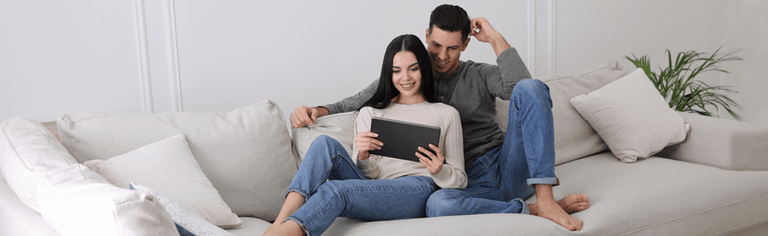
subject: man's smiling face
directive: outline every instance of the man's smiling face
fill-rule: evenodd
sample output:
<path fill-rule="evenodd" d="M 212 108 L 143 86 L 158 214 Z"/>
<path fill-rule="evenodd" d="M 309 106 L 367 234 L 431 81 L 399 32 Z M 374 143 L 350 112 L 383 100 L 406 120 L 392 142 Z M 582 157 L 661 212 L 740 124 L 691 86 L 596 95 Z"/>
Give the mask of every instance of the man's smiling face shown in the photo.
<path fill-rule="evenodd" d="M 463 40 L 462 36 L 460 31 L 452 32 L 445 31 L 433 25 L 431 32 L 428 28 L 426 38 L 428 44 L 427 49 L 431 57 L 433 69 L 436 72 L 443 74 L 448 74 L 454 72 L 457 68 L 461 52 L 465 50 L 469 42 L 469 38 Z"/>

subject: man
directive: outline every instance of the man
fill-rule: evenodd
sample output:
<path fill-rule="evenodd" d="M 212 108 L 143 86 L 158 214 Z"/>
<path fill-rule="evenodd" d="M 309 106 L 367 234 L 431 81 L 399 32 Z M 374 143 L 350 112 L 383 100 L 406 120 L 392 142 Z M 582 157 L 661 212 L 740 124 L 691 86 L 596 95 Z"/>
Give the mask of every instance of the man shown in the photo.
<path fill-rule="evenodd" d="M 588 196 L 581 194 L 572 194 L 558 201 L 553 198 L 552 186 L 560 183 L 554 173 L 554 130 L 549 89 L 542 81 L 532 79 L 516 50 L 509 45 L 500 33 L 495 30 L 485 18 L 469 19 L 462 7 L 451 5 L 441 5 L 433 10 L 426 34 L 427 49 L 431 56 L 437 91 L 437 99 L 456 108 L 460 114 L 463 129 L 466 172 L 470 180 L 466 189 L 443 189 L 434 193 L 428 201 L 427 215 L 431 217 L 451 215 L 495 213 L 528 213 L 549 219 L 572 231 L 581 229 L 583 223 L 568 214 L 589 208 Z M 356 95 L 333 104 L 311 108 L 303 106 L 296 109 L 291 118 L 294 127 L 312 125 L 317 118 L 328 114 L 355 110 L 371 97 L 376 88 L 377 80 Z M 459 60 L 461 52 L 466 49 L 470 41 L 469 35 L 492 46 L 497 56 L 497 65 Z M 506 136 L 495 121 L 496 112 L 495 103 L 496 97 L 510 100 L 509 121 Z M 523 200 L 535 192 L 537 196 L 536 204 L 526 205 Z"/>

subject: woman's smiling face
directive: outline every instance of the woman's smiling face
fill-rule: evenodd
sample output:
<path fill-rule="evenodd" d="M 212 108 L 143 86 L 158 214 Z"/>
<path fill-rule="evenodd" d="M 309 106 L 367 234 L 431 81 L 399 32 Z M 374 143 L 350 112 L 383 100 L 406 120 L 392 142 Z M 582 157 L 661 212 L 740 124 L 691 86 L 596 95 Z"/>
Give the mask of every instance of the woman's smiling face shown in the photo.
<path fill-rule="evenodd" d="M 393 59 L 392 76 L 393 83 L 395 87 L 400 93 L 393 101 L 395 100 L 402 104 L 412 104 L 425 101 L 420 90 L 421 84 L 421 69 L 414 53 L 407 51 L 402 51 L 395 54 Z"/>

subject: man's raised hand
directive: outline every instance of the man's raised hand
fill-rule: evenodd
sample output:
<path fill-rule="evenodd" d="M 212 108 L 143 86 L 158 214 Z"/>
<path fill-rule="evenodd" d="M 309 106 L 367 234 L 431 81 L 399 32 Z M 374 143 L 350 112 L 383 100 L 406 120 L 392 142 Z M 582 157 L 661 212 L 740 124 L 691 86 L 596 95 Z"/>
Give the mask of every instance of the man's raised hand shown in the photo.
<path fill-rule="evenodd" d="M 492 45 L 497 57 L 505 50 L 511 47 L 499 32 L 495 30 L 487 20 L 485 17 L 481 17 L 471 19 L 470 24 L 470 35 L 482 42 L 490 43 Z"/>

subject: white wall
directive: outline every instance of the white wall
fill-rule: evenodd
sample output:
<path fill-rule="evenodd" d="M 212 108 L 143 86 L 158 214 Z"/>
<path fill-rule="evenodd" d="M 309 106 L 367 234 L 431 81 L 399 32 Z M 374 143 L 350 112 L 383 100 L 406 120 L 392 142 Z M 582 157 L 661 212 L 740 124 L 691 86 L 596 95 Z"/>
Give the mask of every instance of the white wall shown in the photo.
<path fill-rule="evenodd" d="M 378 76 L 385 46 L 397 35 L 408 33 L 424 38 L 430 11 L 441 2 L 435 1 L 303 1 L 286 3 L 267 1 L 89 1 L 20 1 L 0 0 L 0 103 L 0 119 L 19 115 L 43 121 L 54 120 L 62 111 L 89 110 L 154 113 L 184 111 L 227 111 L 268 99 L 275 101 L 287 115 L 300 105 L 320 105 L 337 101 L 362 89 Z M 471 3 L 467 1 L 456 1 L 473 16 L 485 16 L 501 32 L 525 32 L 527 25 L 527 0 L 513 1 Z M 474 41 L 463 57 L 495 64 L 495 57 L 491 47 Z M 526 55 L 527 35 L 510 33 L 506 38 Z"/>
<path fill-rule="evenodd" d="M 666 67 L 667 60 L 665 50 L 669 49 L 674 55 L 681 51 L 694 50 L 711 53 L 722 46 L 724 52 L 740 49 L 736 56 L 743 57 L 743 61 L 725 62 L 723 66 L 730 74 L 708 72 L 696 77 L 709 84 L 731 86 L 740 93 L 728 95 L 744 107 L 741 114 L 745 121 L 759 124 L 768 125 L 768 94 L 768 69 L 764 65 L 768 64 L 768 20 L 768 2 L 745 0 L 741 1 L 693 0 L 626 0 L 622 1 L 600 0 L 583 0 L 579 1 L 542 1 L 550 16 L 545 19 L 537 18 L 537 30 L 545 31 L 537 42 L 546 43 L 549 47 L 536 47 L 537 74 L 566 74 L 581 71 L 607 60 L 617 60 L 627 67 L 635 67 L 623 57 L 630 55 L 649 55 L 654 69 L 660 66 Z M 722 109 L 718 115 L 725 118 L 732 118 Z"/>
<path fill-rule="evenodd" d="M 424 38 L 430 12 L 440 1 L 300 1 L 288 2 L 171 0 L 153 1 L 138 0 L 104 1 L 0 0 L 0 119 L 18 115 L 43 121 L 54 120 L 62 111 L 89 110 L 147 113 L 186 111 L 227 111 L 268 99 L 275 101 L 287 115 L 298 105 L 320 105 L 333 102 L 355 93 L 370 83 L 379 73 L 384 46 L 395 36 L 408 32 Z M 706 82 L 736 86 L 740 93 L 734 97 L 745 106 L 745 119 L 757 122 L 768 120 L 768 106 L 758 101 L 765 101 L 766 77 L 766 45 L 765 15 L 767 3 L 759 1 L 675 0 L 616 1 L 602 0 L 563 1 L 550 0 L 475 1 L 453 1 L 464 7 L 472 17 L 485 16 L 521 54 L 534 76 L 577 72 L 607 60 L 618 60 L 630 66 L 624 55 L 651 55 L 655 64 L 662 64 L 663 49 L 712 51 L 720 46 L 743 49 L 745 61 L 728 63 L 731 75 L 705 77 Z M 491 47 L 474 40 L 461 58 L 494 63 L 495 58 Z"/>

